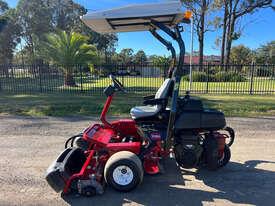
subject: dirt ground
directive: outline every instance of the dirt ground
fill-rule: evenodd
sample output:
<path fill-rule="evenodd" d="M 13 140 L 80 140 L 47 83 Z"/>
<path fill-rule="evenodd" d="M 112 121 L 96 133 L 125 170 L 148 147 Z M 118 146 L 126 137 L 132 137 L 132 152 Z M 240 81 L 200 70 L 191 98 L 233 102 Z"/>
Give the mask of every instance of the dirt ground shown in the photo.
<path fill-rule="evenodd" d="M 79 132 L 96 119 L 82 118 L 39 118 L 8 116 L 0 116 L 0 190 L 0 206 L 19 205 L 108 205 L 112 206 L 121 205 L 152 205 L 156 206 L 167 205 L 275 205 L 275 117 L 261 118 L 228 118 L 228 124 L 236 130 L 237 135 L 235 143 L 232 147 L 232 161 L 224 168 L 216 172 L 211 172 L 204 170 L 180 170 L 171 159 L 165 163 L 166 174 L 154 176 L 145 176 L 143 184 L 131 193 L 120 193 L 108 188 L 104 195 L 91 198 L 86 198 L 74 196 L 62 197 L 49 187 L 44 179 L 45 170 L 63 149 L 63 145 L 66 138 Z"/>

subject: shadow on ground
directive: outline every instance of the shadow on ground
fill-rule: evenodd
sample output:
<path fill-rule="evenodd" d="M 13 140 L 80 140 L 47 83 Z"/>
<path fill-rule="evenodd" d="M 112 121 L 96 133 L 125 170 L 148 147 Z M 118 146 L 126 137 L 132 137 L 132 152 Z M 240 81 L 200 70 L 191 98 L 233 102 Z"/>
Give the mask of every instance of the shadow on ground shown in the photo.
<path fill-rule="evenodd" d="M 272 162 L 257 160 L 248 161 L 243 164 L 235 162 L 229 163 L 226 167 L 215 172 L 211 172 L 203 169 L 195 172 L 183 170 L 179 169 L 172 160 L 168 160 L 165 165 L 166 173 L 161 175 L 153 176 L 145 176 L 142 185 L 132 192 L 126 193 L 119 193 L 108 187 L 104 195 L 91 198 L 78 197 L 73 195 L 65 196 L 63 198 L 67 203 L 73 206 L 90 205 L 104 205 L 109 206 L 121 205 L 127 203 L 134 203 L 144 205 L 201 205 L 205 202 L 212 202 L 220 199 L 237 204 L 268 205 L 273 205 L 275 200 L 273 192 L 275 189 L 275 172 L 255 168 L 258 165 L 264 163 L 271 164 L 275 164 L 275 162 Z M 188 189 L 187 181 L 198 181 L 198 189 Z M 210 188 L 206 190 L 199 189 L 200 184 L 204 184 Z"/>

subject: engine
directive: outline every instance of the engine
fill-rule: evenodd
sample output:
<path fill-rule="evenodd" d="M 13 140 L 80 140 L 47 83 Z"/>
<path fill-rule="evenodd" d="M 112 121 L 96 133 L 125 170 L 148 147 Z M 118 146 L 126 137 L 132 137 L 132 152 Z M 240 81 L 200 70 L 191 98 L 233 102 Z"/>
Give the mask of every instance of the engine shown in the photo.
<path fill-rule="evenodd" d="M 192 131 L 185 131 L 187 132 L 182 132 L 179 136 L 175 137 L 175 141 L 174 150 L 175 158 L 180 167 L 187 168 L 192 168 L 196 166 L 199 162 L 203 151 L 202 140 L 203 142 L 202 137 L 198 134 Z"/>

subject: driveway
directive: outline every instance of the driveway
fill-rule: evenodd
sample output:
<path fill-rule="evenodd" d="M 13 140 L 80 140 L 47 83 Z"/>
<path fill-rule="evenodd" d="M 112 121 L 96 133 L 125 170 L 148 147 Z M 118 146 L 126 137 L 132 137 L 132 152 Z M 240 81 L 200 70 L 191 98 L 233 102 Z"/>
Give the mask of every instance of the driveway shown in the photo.
<path fill-rule="evenodd" d="M 232 161 L 224 168 L 216 172 L 210 172 L 206 170 L 180 170 L 171 159 L 165 163 L 165 174 L 145 177 L 142 185 L 132 192 L 128 193 L 119 193 L 108 187 L 104 195 L 91 198 L 87 198 L 75 196 L 62 197 L 51 189 L 44 180 L 44 171 L 63 149 L 65 139 L 77 133 L 96 120 L 91 118 L 51 118 L 47 117 L 41 118 L 10 116 L 0 116 L 0 190 L 0 205 L 6 206 L 13 205 L 107 205 L 113 206 L 120 205 L 152 205 L 156 206 L 181 205 L 275 205 L 275 199 L 275 117 L 263 118 L 228 118 L 228 125 L 234 127 L 237 135 L 235 143 L 232 147 Z"/>

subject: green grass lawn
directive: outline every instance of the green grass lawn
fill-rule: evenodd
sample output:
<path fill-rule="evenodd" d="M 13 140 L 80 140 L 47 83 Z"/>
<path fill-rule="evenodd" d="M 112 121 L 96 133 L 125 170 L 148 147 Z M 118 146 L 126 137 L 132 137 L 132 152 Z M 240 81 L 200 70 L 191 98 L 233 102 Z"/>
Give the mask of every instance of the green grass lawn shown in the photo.
<path fill-rule="evenodd" d="M 79 96 L 56 94 L 21 95 L 2 94 L 0 96 L 0 113 L 5 114 L 25 115 L 36 116 L 60 116 L 83 115 L 87 116 L 91 115 L 95 116 L 99 116 L 100 113 L 106 99 L 105 95 L 83 96 Z M 198 97 L 204 100 L 206 107 L 216 108 L 225 112 L 226 116 L 250 117 L 261 116 L 270 116 L 275 115 L 275 96 L 262 96 L 254 95 L 256 96 L 242 95 L 200 95 Z M 142 97 L 137 95 L 129 95 L 119 94 L 114 100 L 111 108 L 110 115 L 117 115 L 128 116 L 131 108 L 136 105 L 142 105 Z"/>
<path fill-rule="evenodd" d="M 49 91 L 61 91 L 65 92 L 72 91 L 89 91 L 92 93 L 101 93 L 103 90 L 110 82 L 109 78 L 101 78 L 83 77 L 81 81 L 79 77 L 75 79 L 79 87 L 63 87 L 63 77 L 59 76 L 49 78 L 46 76 L 41 79 L 37 78 L 32 78 L 28 77 L 24 78 L 18 78 L 2 79 L 2 86 L 4 91 L 30 92 Z M 206 91 L 206 90 L 210 93 L 249 93 L 251 86 L 250 80 L 245 82 L 208 82 L 210 83 L 202 82 L 193 82 L 193 90 L 202 93 Z M 164 79 L 159 77 L 152 78 L 140 77 L 120 77 L 119 79 L 125 86 L 131 92 L 141 92 L 145 94 L 151 93 L 157 90 L 163 82 Z M 255 93 L 262 92 L 275 94 L 275 79 L 271 80 L 270 78 L 255 77 L 253 82 L 252 87 Z M 180 89 L 184 92 L 189 86 L 189 81 L 182 81 Z"/>

